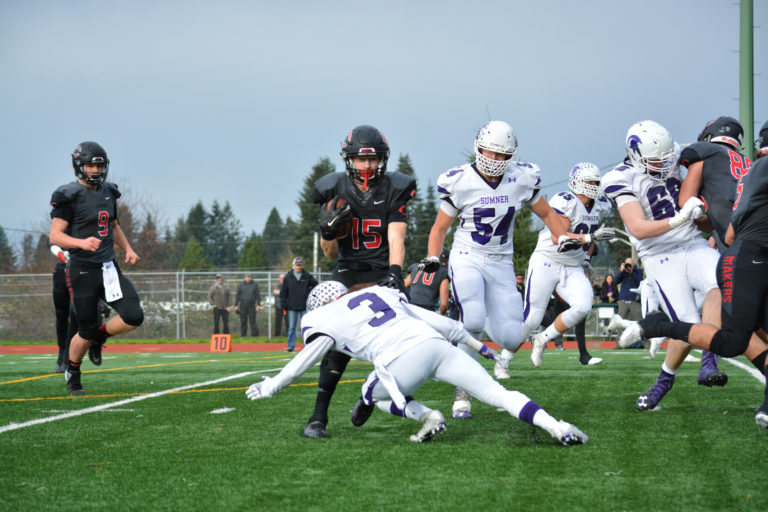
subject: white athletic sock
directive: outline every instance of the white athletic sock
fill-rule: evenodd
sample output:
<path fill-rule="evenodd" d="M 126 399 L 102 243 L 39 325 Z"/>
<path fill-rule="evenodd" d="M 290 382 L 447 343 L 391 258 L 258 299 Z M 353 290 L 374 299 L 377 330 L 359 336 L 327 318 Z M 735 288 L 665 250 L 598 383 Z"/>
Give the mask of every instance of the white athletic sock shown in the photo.
<path fill-rule="evenodd" d="M 503 349 L 499 358 L 507 363 L 505 364 L 509 364 L 516 354 L 506 349 Z"/>
<path fill-rule="evenodd" d="M 663 363 L 662 368 L 663 371 L 670 374 L 674 375 L 676 374 L 678 370 L 673 370 L 669 368 L 666 364 L 667 363 Z"/>
<path fill-rule="evenodd" d="M 556 329 L 553 322 L 553 324 L 549 325 L 543 332 L 544 337 L 546 341 L 549 341 L 555 338 L 560 334 Z"/>
<path fill-rule="evenodd" d="M 405 411 L 405 417 L 419 421 L 421 417 L 425 412 L 429 412 L 432 410 L 415 400 L 411 400 L 406 404 Z M 385 400 L 381 401 L 376 401 L 375 404 L 379 409 L 386 413 L 401 417 L 400 410 L 395 406 L 393 401 L 389 400 Z"/>

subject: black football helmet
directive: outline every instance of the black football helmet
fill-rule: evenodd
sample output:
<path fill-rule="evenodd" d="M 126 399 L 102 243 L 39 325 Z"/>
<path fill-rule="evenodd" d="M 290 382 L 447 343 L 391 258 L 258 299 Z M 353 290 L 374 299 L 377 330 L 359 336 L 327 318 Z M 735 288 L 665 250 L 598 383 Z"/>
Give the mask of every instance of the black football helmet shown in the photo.
<path fill-rule="evenodd" d="M 756 157 L 764 156 L 768 155 L 768 120 L 762 126 L 759 132 L 758 137 L 755 142 L 755 153 Z"/>
<path fill-rule="evenodd" d="M 369 125 L 362 125 L 354 128 L 341 143 L 341 155 L 346 167 L 346 171 L 350 178 L 359 182 L 366 188 L 385 173 L 390 151 L 386 138 L 378 129 Z M 373 155 L 382 157 L 377 169 L 366 171 L 357 171 L 352 162 L 352 157 L 359 156 L 371 156 Z"/>
<path fill-rule="evenodd" d="M 705 127 L 698 136 L 697 141 L 719 142 L 729 146 L 733 149 L 737 150 L 741 148 L 744 132 L 743 128 L 737 119 L 727 116 L 721 116 L 707 123 Z"/>
<path fill-rule="evenodd" d="M 109 160 L 106 152 L 102 146 L 95 142 L 90 141 L 86 141 L 79 144 L 72 153 L 72 163 L 76 177 L 93 186 L 97 186 L 106 181 L 108 172 Z M 83 170 L 83 165 L 88 163 L 103 164 L 103 169 L 100 174 L 90 176 Z"/>

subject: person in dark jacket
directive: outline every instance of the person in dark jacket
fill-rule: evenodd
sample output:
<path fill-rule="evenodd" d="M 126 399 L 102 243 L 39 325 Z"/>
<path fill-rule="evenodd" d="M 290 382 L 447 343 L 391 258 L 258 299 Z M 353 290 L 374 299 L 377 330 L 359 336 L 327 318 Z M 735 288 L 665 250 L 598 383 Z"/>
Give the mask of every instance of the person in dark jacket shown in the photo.
<path fill-rule="evenodd" d="M 615 286 L 613 275 L 608 275 L 606 276 L 601 288 L 599 295 L 600 297 L 600 302 L 607 303 L 613 303 L 617 301 L 618 293 L 616 285 Z"/>
<path fill-rule="evenodd" d="M 260 309 L 261 298 L 258 284 L 253 280 L 251 272 L 246 272 L 244 281 L 239 284 L 236 290 L 235 305 L 235 312 L 240 315 L 241 333 L 241 337 L 246 337 L 248 324 L 250 324 L 251 335 L 254 337 L 258 336 L 258 327 L 256 323 L 256 314 Z"/>
<path fill-rule="evenodd" d="M 296 331 L 297 325 L 306 308 L 306 301 L 310 292 L 318 283 L 316 279 L 309 273 L 304 270 L 303 258 L 296 257 L 293 262 L 293 270 L 287 274 L 284 280 L 280 294 L 281 309 L 287 310 L 288 324 L 287 340 L 288 344 L 287 352 L 294 352 L 296 341 Z"/>
<path fill-rule="evenodd" d="M 642 317 L 639 299 L 639 295 L 631 290 L 638 288 L 643 278 L 643 274 L 642 269 L 635 264 L 632 258 L 627 258 L 622 266 L 620 271 L 616 274 L 614 280 L 615 284 L 619 289 L 619 304 L 617 313 L 621 317 L 627 320 L 632 320 L 639 321 Z"/>
<path fill-rule="evenodd" d="M 280 294 L 285 276 L 282 272 L 278 277 L 279 281 L 274 287 L 272 292 L 274 300 L 274 310 L 275 314 L 273 332 L 273 336 L 278 337 L 282 336 L 282 329 L 284 323 L 286 334 L 288 329 L 287 320 L 287 315 L 285 310 L 283 310 L 280 304 Z"/>

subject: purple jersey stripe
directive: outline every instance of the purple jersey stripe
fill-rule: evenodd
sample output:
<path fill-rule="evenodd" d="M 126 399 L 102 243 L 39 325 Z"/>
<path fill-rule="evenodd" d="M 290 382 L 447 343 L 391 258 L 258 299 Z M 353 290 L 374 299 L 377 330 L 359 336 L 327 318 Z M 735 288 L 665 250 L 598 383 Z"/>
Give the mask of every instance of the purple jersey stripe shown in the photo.
<path fill-rule="evenodd" d="M 662 299 L 666 305 L 670 316 L 673 322 L 677 322 L 680 321 L 673 308 L 667 296 L 664 292 L 660 284 L 656 281 L 657 286 Z"/>

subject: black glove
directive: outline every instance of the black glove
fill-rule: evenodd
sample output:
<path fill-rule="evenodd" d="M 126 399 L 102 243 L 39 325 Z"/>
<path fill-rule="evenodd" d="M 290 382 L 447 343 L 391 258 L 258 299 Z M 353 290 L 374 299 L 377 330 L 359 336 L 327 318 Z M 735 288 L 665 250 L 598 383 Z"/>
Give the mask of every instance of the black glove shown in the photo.
<path fill-rule="evenodd" d="M 402 270 L 400 265 L 391 265 L 389 268 L 385 277 L 378 281 L 377 285 L 398 289 L 402 292 L 408 295 L 402 275 Z"/>
<path fill-rule="evenodd" d="M 420 261 L 418 265 L 419 269 L 424 271 L 430 273 L 436 272 L 441 266 L 439 258 L 434 256 L 430 257 L 428 256 Z"/>
<path fill-rule="evenodd" d="M 334 207 L 328 210 L 323 207 L 319 218 L 320 229 L 322 238 L 326 240 L 335 240 L 339 227 L 345 222 L 352 218 L 351 206 L 347 203 L 337 208 L 335 208 L 339 198 L 337 195 L 331 201 Z"/>

